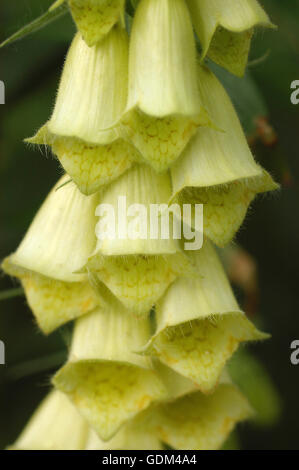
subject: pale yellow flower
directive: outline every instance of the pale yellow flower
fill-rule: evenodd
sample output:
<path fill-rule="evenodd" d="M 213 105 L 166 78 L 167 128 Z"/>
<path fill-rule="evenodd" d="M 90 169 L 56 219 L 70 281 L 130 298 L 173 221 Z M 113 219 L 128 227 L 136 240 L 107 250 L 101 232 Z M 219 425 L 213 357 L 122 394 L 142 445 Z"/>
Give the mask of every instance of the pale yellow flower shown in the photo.
<path fill-rule="evenodd" d="M 141 0 L 134 17 L 130 41 L 129 70 L 129 92 L 128 101 L 125 113 L 121 121 L 121 134 L 136 146 L 140 152 L 143 159 L 151 165 L 156 171 L 162 171 L 168 168 L 179 156 L 198 126 L 208 124 L 209 120 L 201 102 L 197 81 L 196 64 L 196 50 L 190 17 L 184 0 Z"/>
<path fill-rule="evenodd" d="M 238 422 L 248 419 L 252 414 L 252 410 L 247 400 L 242 394 L 230 381 L 228 377 L 223 377 L 221 382 L 213 394 L 207 395 L 194 391 L 173 400 L 160 405 L 153 409 L 152 416 L 152 428 L 157 434 L 161 441 L 175 449 L 186 450 L 219 450 L 227 438 Z"/>
<path fill-rule="evenodd" d="M 149 310 L 162 295 L 170 284 L 180 275 L 186 275 L 193 270 L 190 261 L 181 248 L 179 241 L 172 238 L 171 231 L 168 239 L 162 239 L 160 234 L 157 239 L 151 238 L 150 219 L 150 204 L 162 204 L 166 206 L 171 194 L 170 179 L 168 174 L 159 175 L 150 168 L 144 165 L 136 165 L 103 191 L 100 200 L 102 207 L 108 205 L 112 207 L 115 215 L 116 229 L 115 237 L 110 239 L 101 237 L 102 226 L 99 221 L 97 246 L 87 264 L 87 269 L 95 274 L 100 282 L 105 284 L 130 312 L 140 315 L 148 314 Z M 132 239 L 129 232 L 130 218 L 126 216 L 126 209 L 133 204 L 142 204 L 142 209 L 147 211 L 145 238 Z M 119 204 L 120 197 L 125 197 L 126 208 Z M 144 228 L 144 222 L 143 220 L 139 221 L 140 228 Z M 123 226 L 117 221 L 124 218 Z M 100 283 L 97 289 L 101 290 Z"/>
<path fill-rule="evenodd" d="M 43 400 L 33 415 L 17 440 L 13 445 L 9 447 L 9 450 L 83 450 L 89 433 L 89 429 L 87 424 L 67 398 L 60 392 L 54 390 Z"/>
<path fill-rule="evenodd" d="M 250 204 L 258 193 L 274 190 L 278 188 L 268 173 L 255 162 L 248 145 L 237 115 L 227 94 L 217 78 L 205 67 L 199 67 L 198 70 L 200 86 L 204 104 L 218 129 L 199 128 L 180 158 L 171 169 L 172 186 L 173 192 L 171 201 L 178 201 L 181 205 L 199 203 L 204 204 L 204 234 L 218 245 L 223 246 L 231 240 L 242 223 Z"/>
<path fill-rule="evenodd" d="M 141 356 L 135 353 L 148 340 L 150 324 L 148 319 L 137 320 L 128 312 L 123 309 L 118 301 L 109 298 L 106 306 L 77 320 L 68 362 L 58 371 L 53 380 L 55 386 L 69 397 L 102 440 L 109 440 L 116 434 L 120 427 L 146 408 L 154 401 L 163 397 L 166 392 L 163 384 L 152 366 L 150 359 Z"/>
<path fill-rule="evenodd" d="M 128 424 L 124 425 L 113 438 L 106 442 L 100 439 L 96 433 L 92 430 L 90 431 L 85 450 L 163 450 L 164 448 L 161 441 L 153 429 L 149 427 L 150 421 L 150 416 L 146 413 L 139 413 L 141 414 L 128 422 Z"/>
<path fill-rule="evenodd" d="M 110 440 L 106 442 L 101 440 L 88 424 L 68 398 L 61 392 L 57 390 L 53 390 L 46 397 L 39 406 L 14 444 L 8 447 L 8 450 L 125 450 L 162 450 L 163 446 L 157 435 L 152 429 L 148 427 L 149 422 L 149 418 L 141 413 L 140 416 L 133 419 L 126 425 Z"/>
<path fill-rule="evenodd" d="M 40 327 L 47 334 L 64 323 L 92 310 L 99 304 L 99 300 L 88 282 L 88 275 L 76 272 L 85 265 L 96 244 L 95 229 L 96 222 L 95 211 L 98 201 L 98 195 L 83 196 L 72 181 L 66 185 L 70 178 L 65 174 L 56 184 L 39 210 L 27 232 L 17 251 L 4 260 L 2 267 L 9 274 L 17 277 L 22 281 L 27 299 Z"/>
<path fill-rule="evenodd" d="M 124 8 L 125 0 L 62 0 L 58 0 L 49 8 L 52 10 L 63 4 L 66 1 L 67 1 L 72 15 L 77 27 L 88 46 L 93 46 L 104 38 L 118 21 L 124 17 Z"/>
<path fill-rule="evenodd" d="M 165 295 L 156 305 L 156 331 L 143 351 L 148 355 L 158 357 L 162 362 L 187 378 L 191 379 L 203 393 L 210 393 L 217 384 L 222 371 L 227 361 L 242 342 L 259 340 L 267 338 L 266 334 L 259 332 L 240 309 L 236 301 L 222 266 L 213 247 L 209 242 L 205 242 L 204 247 L 199 251 L 191 255 L 196 265 L 197 276 L 191 279 L 179 279 L 170 287 Z"/>
<path fill-rule="evenodd" d="M 65 170 L 79 187 L 80 191 L 87 195 L 95 192 L 103 185 L 116 178 L 129 168 L 133 159 L 139 158 L 135 149 L 131 144 L 119 138 L 114 127 L 121 117 L 126 105 L 128 81 L 128 35 L 122 27 L 118 26 L 113 28 L 101 43 L 89 49 L 78 33 L 75 37 L 67 57 L 52 117 L 38 132 L 29 142 L 41 145 L 50 145 Z"/>
<path fill-rule="evenodd" d="M 207 55 L 214 61 L 236 75 L 243 76 L 247 63 L 251 40 L 255 27 L 274 27 L 266 13 L 256 0 L 186 0 L 189 8 L 194 26 L 202 46 L 202 61 Z"/>

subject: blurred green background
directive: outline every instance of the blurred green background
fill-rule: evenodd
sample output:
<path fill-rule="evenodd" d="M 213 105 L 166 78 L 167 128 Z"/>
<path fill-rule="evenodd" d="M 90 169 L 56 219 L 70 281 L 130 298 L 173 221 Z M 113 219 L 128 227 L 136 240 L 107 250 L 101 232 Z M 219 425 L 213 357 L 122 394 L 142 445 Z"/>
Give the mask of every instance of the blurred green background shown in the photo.
<path fill-rule="evenodd" d="M 282 185 L 281 192 L 261 197 L 254 203 L 236 240 L 252 257 L 258 267 L 258 281 L 260 296 L 255 320 L 272 334 L 272 339 L 264 344 L 251 346 L 250 351 L 266 370 L 272 385 L 279 395 L 282 409 L 279 419 L 267 426 L 256 423 L 240 425 L 238 432 L 238 446 L 244 449 L 299 449 L 299 366 L 293 366 L 290 361 L 290 343 L 299 337 L 299 297 L 298 293 L 299 247 L 298 187 L 299 167 L 298 149 L 299 139 L 299 107 L 290 103 L 290 85 L 293 80 L 299 80 L 299 2 L 295 0 L 265 0 L 261 2 L 279 28 L 277 32 L 259 31 L 254 38 L 250 59 L 249 74 L 244 80 L 236 79 L 215 68 L 235 103 L 257 159 Z M 50 115 L 65 55 L 74 32 L 74 27 L 70 17 L 66 15 L 33 35 L 0 50 L 0 79 L 6 84 L 6 104 L 0 106 L 0 260 L 16 248 L 41 203 L 62 172 L 57 162 L 50 154 L 30 148 L 23 143 L 24 138 L 32 135 Z M 39 332 L 24 298 L 20 297 L 0 301 L 0 339 L 6 344 L 6 366 L 0 366 L 0 449 L 14 441 L 38 403 L 47 392 L 51 375 L 67 356 L 68 328 L 46 337 Z M 0 42 L 25 24 L 45 11 L 52 2 L 48 0 L 3 0 L 0 6 Z M 0 279 L 0 292 L 17 286 L 15 281 L 2 275 Z M 256 380 L 250 393 L 261 399 L 260 384 Z M 245 303 L 244 292 L 237 287 L 237 294 L 241 303 Z M 260 407 L 267 409 L 266 397 Z M 268 123 L 263 120 L 263 116 L 268 116 Z M 252 365 L 249 359 L 248 372 Z"/>

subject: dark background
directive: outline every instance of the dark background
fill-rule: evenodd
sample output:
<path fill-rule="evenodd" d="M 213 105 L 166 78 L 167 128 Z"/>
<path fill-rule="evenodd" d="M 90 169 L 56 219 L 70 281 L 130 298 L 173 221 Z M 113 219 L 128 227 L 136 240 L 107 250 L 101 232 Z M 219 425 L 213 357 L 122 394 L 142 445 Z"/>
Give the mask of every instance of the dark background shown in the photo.
<path fill-rule="evenodd" d="M 299 337 L 299 242 L 298 191 L 299 161 L 298 157 L 299 107 L 290 103 L 290 83 L 299 78 L 299 0 L 263 0 L 262 4 L 279 28 L 277 32 L 265 31 L 256 33 L 251 53 L 251 61 L 267 56 L 250 67 L 250 73 L 264 99 L 263 108 L 268 110 L 270 122 L 278 137 L 278 145 L 268 146 L 258 140 L 254 147 L 255 156 L 282 185 L 281 191 L 273 196 L 260 197 L 253 205 L 236 240 L 253 256 L 258 265 L 260 292 L 259 316 L 263 319 L 263 328 L 272 334 L 272 340 L 251 348 L 257 358 L 261 360 L 270 375 L 282 401 L 282 415 L 275 425 L 265 428 L 245 424 L 240 427 L 241 444 L 243 449 L 299 449 L 299 366 L 292 366 L 290 360 L 290 343 Z M 0 79 L 6 84 L 6 104 L 0 107 L 0 260 L 15 250 L 37 209 L 62 171 L 52 157 L 27 146 L 22 142 L 25 137 L 31 136 L 50 115 L 65 54 L 74 31 L 71 18 L 67 15 L 31 36 L 0 50 Z M 20 297 L 0 301 L 0 339 L 6 343 L 6 366 L 0 366 L 0 449 L 14 441 L 47 389 L 51 375 L 64 359 L 66 352 L 66 329 L 45 338 L 38 330 L 24 298 Z M 0 8 L 0 42 L 23 25 L 43 12 L 52 2 L 48 0 L 2 0 Z M 18 285 L 3 274 L 0 278 L 0 292 Z M 249 135 L 253 129 L 253 119 L 240 115 Z M 248 99 L 244 89 L 243 94 L 234 97 L 237 106 Z"/>

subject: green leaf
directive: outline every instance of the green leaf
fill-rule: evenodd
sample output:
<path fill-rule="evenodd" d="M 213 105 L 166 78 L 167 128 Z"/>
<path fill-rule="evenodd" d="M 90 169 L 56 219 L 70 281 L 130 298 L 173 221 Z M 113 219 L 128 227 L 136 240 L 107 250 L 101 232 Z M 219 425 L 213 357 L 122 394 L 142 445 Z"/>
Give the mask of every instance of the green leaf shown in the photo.
<path fill-rule="evenodd" d="M 63 15 L 68 11 L 68 4 L 65 2 L 61 3 L 61 0 L 54 3 L 50 9 L 40 16 L 28 24 L 23 27 L 15 33 L 0 44 L 0 48 L 13 43 L 16 41 L 21 39 L 28 35 L 33 33 L 44 27 L 50 23 L 54 21 Z"/>
<path fill-rule="evenodd" d="M 256 413 L 253 419 L 256 425 L 265 426 L 272 426 L 277 423 L 280 417 L 282 409 L 281 399 L 271 378 L 261 362 L 250 353 L 244 349 L 239 349 L 237 353 L 233 356 L 228 365 L 229 373 L 233 381 L 246 396 Z"/>

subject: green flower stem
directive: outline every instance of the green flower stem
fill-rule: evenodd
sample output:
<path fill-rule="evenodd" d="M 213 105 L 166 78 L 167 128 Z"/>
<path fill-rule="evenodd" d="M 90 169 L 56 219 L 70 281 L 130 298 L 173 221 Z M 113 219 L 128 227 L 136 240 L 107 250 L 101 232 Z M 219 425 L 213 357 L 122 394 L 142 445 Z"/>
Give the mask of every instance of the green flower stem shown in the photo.
<path fill-rule="evenodd" d="M 0 301 L 24 295 L 24 291 L 22 287 L 19 288 L 11 289 L 0 292 Z"/>

